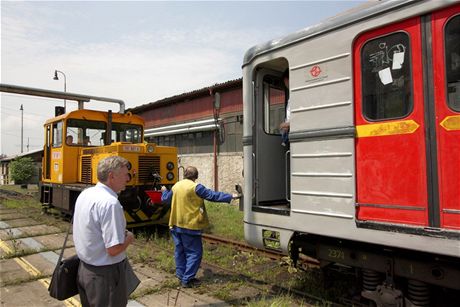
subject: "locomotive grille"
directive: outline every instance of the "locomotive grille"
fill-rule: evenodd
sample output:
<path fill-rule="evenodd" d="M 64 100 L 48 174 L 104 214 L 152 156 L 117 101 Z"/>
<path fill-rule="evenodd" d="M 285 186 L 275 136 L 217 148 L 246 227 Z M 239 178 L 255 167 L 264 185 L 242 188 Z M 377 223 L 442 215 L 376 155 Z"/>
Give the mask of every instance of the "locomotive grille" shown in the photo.
<path fill-rule="evenodd" d="M 82 164 L 81 173 L 82 171 L 81 177 L 81 181 L 84 183 L 90 184 L 91 183 L 92 175 L 91 160 L 91 156 L 83 156 L 82 159 Z"/>
<path fill-rule="evenodd" d="M 153 177 L 152 174 L 156 173 L 160 174 L 160 157 L 158 156 L 139 156 L 139 171 L 138 175 L 139 181 L 153 181 Z"/>

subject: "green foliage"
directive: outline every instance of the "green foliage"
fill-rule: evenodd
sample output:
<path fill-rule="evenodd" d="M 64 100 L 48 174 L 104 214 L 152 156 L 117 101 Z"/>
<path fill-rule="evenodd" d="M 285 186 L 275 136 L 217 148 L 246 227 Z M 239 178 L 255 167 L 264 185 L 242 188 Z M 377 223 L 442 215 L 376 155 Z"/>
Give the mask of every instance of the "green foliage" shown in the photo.
<path fill-rule="evenodd" d="M 244 241 L 243 212 L 239 210 L 238 206 L 231 205 L 224 203 L 215 203 L 206 201 L 206 207 L 210 222 L 210 227 L 207 231 L 215 235 L 224 237 L 235 240 Z"/>
<path fill-rule="evenodd" d="M 27 183 L 28 180 L 33 176 L 34 172 L 34 166 L 33 161 L 31 158 L 27 157 L 19 157 L 11 162 L 10 165 L 11 175 L 11 179 L 15 181 L 16 184 Z"/>

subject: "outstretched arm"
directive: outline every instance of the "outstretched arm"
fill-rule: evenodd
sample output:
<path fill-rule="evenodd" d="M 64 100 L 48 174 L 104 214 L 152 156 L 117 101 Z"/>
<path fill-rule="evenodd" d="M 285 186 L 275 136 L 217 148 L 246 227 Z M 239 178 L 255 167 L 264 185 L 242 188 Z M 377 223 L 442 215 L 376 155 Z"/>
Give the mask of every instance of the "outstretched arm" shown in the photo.
<path fill-rule="evenodd" d="M 233 195 L 226 193 L 222 192 L 218 192 L 208 189 L 202 185 L 198 184 L 195 189 L 196 194 L 200 197 L 209 201 L 216 202 L 223 202 L 230 203 L 233 198 L 234 198 Z"/>

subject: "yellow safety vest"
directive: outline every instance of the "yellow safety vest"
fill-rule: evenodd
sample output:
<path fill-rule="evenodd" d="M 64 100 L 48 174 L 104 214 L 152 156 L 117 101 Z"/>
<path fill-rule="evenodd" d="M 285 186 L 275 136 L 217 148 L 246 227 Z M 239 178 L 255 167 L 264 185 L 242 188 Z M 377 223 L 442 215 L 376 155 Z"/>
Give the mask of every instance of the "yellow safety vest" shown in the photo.
<path fill-rule="evenodd" d="M 185 179 L 176 183 L 172 188 L 173 195 L 172 197 L 171 210 L 169 222 L 170 227 L 176 226 L 179 227 L 194 230 L 200 230 L 209 226 L 209 221 L 203 199 L 198 196 L 195 191 L 197 184 L 193 180 Z"/>

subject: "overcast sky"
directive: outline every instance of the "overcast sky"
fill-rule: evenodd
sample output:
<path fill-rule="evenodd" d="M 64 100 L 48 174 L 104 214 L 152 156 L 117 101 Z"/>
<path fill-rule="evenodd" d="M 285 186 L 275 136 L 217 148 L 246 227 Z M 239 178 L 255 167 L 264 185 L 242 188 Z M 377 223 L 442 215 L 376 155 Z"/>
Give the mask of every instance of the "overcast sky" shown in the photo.
<path fill-rule="evenodd" d="M 55 68 L 65 73 L 68 92 L 122 99 L 128 108 L 241 77 L 241 67 L 244 54 L 250 47 L 285 35 L 316 23 L 358 5 L 363 1 L 274 1 L 230 2 L 218 1 L 196 2 L 192 1 L 178 2 L 174 1 L 160 2 L 152 1 L 130 2 L 113 1 L 45 2 L 30 1 L 24 2 L 1 1 L 1 83 L 64 91 L 64 78 L 59 73 L 60 80 L 53 80 Z M 23 108 L 24 151 L 42 148 L 43 144 L 43 123 L 54 115 L 54 105 L 64 105 L 62 101 L 50 99 L 1 93 L 1 122 L 0 153 L 10 155 L 20 153 L 21 103 Z M 118 110 L 118 106 L 106 104 L 97 108 Z M 67 110 L 77 109 L 75 102 L 67 102 Z"/>

